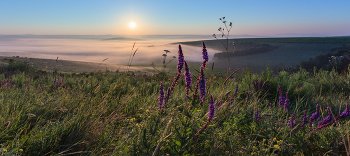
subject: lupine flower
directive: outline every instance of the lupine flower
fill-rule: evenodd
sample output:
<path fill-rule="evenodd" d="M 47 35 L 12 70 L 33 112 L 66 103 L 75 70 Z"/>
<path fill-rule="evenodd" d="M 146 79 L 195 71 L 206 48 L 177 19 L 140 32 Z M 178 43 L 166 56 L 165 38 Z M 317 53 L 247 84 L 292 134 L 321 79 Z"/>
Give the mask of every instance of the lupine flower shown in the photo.
<path fill-rule="evenodd" d="M 293 119 L 294 115 L 292 113 L 291 118 L 289 122 L 289 128 L 292 129 L 293 129 L 296 123 L 295 123 Z"/>
<path fill-rule="evenodd" d="M 285 97 L 283 95 L 283 91 L 281 86 L 279 86 L 278 89 L 280 95 L 279 98 L 279 107 L 283 106 L 285 101 Z"/>
<path fill-rule="evenodd" d="M 310 126 L 312 125 L 313 121 L 314 121 L 320 117 L 319 107 L 318 103 L 316 107 L 316 112 L 313 114 L 312 115 L 310 118 L 309 122 Z"/>
<path fill-rule="evenodd" d="M 184 61 L 185 65 L 185 73 L 184 73 L 186 84 L 186 95 L 189 96 L 189 90 L 192 84 L 192 79 L 191 74 L 190 72 L 186 61 Z"/>
<path fill-rule="evenodd" d="M 215 114 L 215 107 L 213 98 L 211 94 L 210 94 L 209 109 L 209 111 L 207 117 L 208 118 L 207 122 L 199 131 L 193 138 L 194 139 L 202 133 L 207 127 L 210 123 L 210 121 L 214 118 Z"/>
<path fill-rule="evenodd" d="M 331 108 L 327 107 L 328 115 L 326 118 L 319 122 L 318 123 L 318 127 L 321 127 L 322 125 L 322 127 L 333 120 L 332 114 L 330 109 Z"/>
<path fill-rule="evenodd" d="M 288 112 L 290 100 L 288 98 L 288 92 L 286 92 L 286 98 L 284 102 L 284 111 Z"/>
<path fill-rule="evenodd" d="M 158 108 L 163 108 L 164 94 L 164 90 L 162 81 L 159 88 L 160 90 L 160 94 L 158 98 L 159 100 L 159 104 Z"/>
<path fill-rule="evenodd" d="M 203 57 L 202 55 L 203 59 L 203 62 L 202 67 L 205 68 L 206 68 L 206 64 L 208 61 L 208 55 L 206 47 L 204 42 L 202 42 L 203 48 L 202 53 Z"/>
<path fill-rule="evenodd" d="M 346 104 L 346 110 L 344 111 L 339 115 L 337 115 L 339 116 L 335 119 L 338 120 L 342 118 L 345 118 L 350 116 L 350 112 L 348 104 Z"/>

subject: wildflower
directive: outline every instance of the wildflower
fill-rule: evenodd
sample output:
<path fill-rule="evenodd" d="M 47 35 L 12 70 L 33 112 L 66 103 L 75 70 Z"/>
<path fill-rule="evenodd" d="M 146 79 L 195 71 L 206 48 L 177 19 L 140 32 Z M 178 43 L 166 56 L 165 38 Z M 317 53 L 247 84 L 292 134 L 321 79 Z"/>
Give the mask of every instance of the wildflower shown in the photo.
<path fill-rule="evenodd" d="M 318 123 L 318 127 L 324 127 L 324 125 L 325 125 L 333 120 L 332 114 L 330 109 L 331 108 L 327 107 L 328 115 L 326 118 L 319 122 Z"/>
<path fill-rule="evenodd" d="M 3 152 L 6 153 L 7 151 L 7 149 L 3 149 Z"/>
<path fill-rule="evenodd" d="M 255 121 L 257 121 L 261 119 L 261 114 L 258 113 L 258 107 L 256 110 Z"/>
<path fill-rule="evenodd" d="M 320 117 L 319 109 L 319 105 L 317 104 L 316 108 L 316 112 L 313 114 L 312 115 L 310 118 L 309 122 L 310 126 L 312 125 L 313 121 L 314 121 Z"/>
<path fill-rule="evenodd" d="M 208 119 L 209 121 L 212 120 L 215 114 L 215 107 L 213 98 L 211 94 L 210 93 L 210 97 L 209 108 Z"/>
<path fill-rule="evenodd" d="M 295 123 L 293 119 L 294 115 L 292 113 L 289 123 L 289 128 L 292 129 L 293 129 L 296 123 Z"/>
<path fill-rule="evenodd" d="M 23 149 L 19 149 L 20 152 L 23 152 Z"/>
<path fill-rule="evenodd" d="M 237 83 L 234 95 L 236 95 L 238 91 L 238 85 Z"/>
<path fill-rule="evenodd" d="M 287 112 L 288 112 L 290 100 L 288 98 L 288 92 L 286 92 L 286 97 L 284 103 L 284 111 Z"/>
<path fill-rule="evenodd" d="M 202 53 L 203 57 L 202 55 L 203 59 L 203 62 L 202 67 L 205 68 L 206 68 L 206 64 L 208 61 L 208 53 L 204 42 L 202 42 L 203 48 Z"/>
<path fill-rule="evenodd" d="M 342 118 L 345 118 L 350 116 L 350 112 L 348 104 L 346 104 L 346 108 L 345 111 L 344 111 L 339 115 L 337 115 L 339 116 L 335 119 L 338 120 Z"/>
<path fill-rule="evenodd" d="M 207 122 L 199 131 L 193 138 L 194 139 L 202 133 L 207 127 L 210 123 L 210 121 L 214 118 L 215 114 L 215 107 L 213 98 L 211 94 L 210 94 L 209 109 L 208 116 L 207 114 L 208 119 Z"/>
<path fill-rule="evenodd" d="M 192 79 L 191 74 L 190 72 L 186 61 L 184 61 L 185 65 L 185 73 L 184 73 L 186 84 L 186 95 L 189 96 L 189 90 L 192 84 Z"/>
<path fill-rule="evenodd" d="M 164 108 L 164 106 L 168 101 L 170 97 L 171 93 L 171 88 L 170 86 L 167 90 L 167 93 L 164 100 L 164 103 L 161 108 Z"/>
<path fill-rule="evenodd" d="M 281 86 L 279 86 L 278 89 L 280 95 L 279 98 L 279 107 L 283 106 L 285 101 L 285 97 L 283 95 L 283 91 Z"/>
<path fill-rule="evenodd" d="M 203 99 L 205 95 L 206 83 L 204 76 L 203 78 L 202 76 L 199 84 L 200 92 L 201 97 L 200 95 L 200 97 L 202 102 L 203 102 Z M 203 67 L 201 67 L 201 71 L 203 71 Z"/>
<path fill-rule="evenodd" d="M 307 122 L 306 110 L 304 110 L 304 112 L 303 123 L 293 130 L 301 129 L 300 128 L 304 126 Z"/>
<path fill-rule="evenodd" d="M 159 88 L 160 90 L 160 94 L 158 98 L 159 100 L 159 104 L 158 108 L 163 108 L 164 94 L 164 90 L 162 81 Z"/>
<path fill-rule="evenodd" d="M 178 67 L 177 65 L 178 73 L 180 70 L 180 73 L 183 67 L 184 62 L 184 58 L 182 50 L 181 45 L 179 45 L 178 58 Z"/>
<path fill-rule="evenodd" d="M 193 99 L 197 97 L 198 89 L 199 85 L 202 81 L 202 79 L 204 76 L 204 71 L 203 67 L 201 67 L 200 74 L 196 83 L 194 92 L 193 97 Z"/>
<path fill-rule="evenodd" d="M 279 150 L 280 150 L 280 146 L 278 145 L 274 145 L 274 148 L 278 149 Z"/>

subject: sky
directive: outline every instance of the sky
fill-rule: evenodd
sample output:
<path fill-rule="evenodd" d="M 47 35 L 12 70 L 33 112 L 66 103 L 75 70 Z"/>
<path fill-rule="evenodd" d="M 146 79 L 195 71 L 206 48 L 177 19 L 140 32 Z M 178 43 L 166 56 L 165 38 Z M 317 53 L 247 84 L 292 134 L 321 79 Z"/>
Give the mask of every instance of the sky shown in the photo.
<path fill-rule="evenodd" d="M 99 0 L 97 1 L 87 0 L 0 0 L 0 34 L 5 35 L 27 34 L 46 35 L 104 35 L 108 34 L 115 35 L 205 35 L 218 34 L 218 27 L 224 27 L 223 23 L 218 19 L 221 17 L 226 17 L 227 22 L 232 22 L 233 26 L 230 32 L 231 35 L 240 35 L 244 34 L 261 36 L 286 35 L 304 35 L 306 34 L 318 36 L 343 36 L 350 35 L 350 13 L 349 8 L 350 4 L 350 0 L 337 0 L 333 1 L 327 0 L 254 0 L 223 0 L 219 1 L 209 0 L 205 1 L 191 0 L 178 0 L 174 1 L 164 0 Z M 136 28 L 130 28 L 129 25 L 132 21 L 136 24 Z"/>

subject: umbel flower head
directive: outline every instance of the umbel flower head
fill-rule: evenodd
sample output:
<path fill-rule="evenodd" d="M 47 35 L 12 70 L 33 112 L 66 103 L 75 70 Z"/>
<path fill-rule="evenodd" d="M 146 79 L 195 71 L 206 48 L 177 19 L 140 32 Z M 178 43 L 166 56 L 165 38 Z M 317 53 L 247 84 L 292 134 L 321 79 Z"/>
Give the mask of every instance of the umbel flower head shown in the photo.
<path fill-rule="evenodd" d="M 316 107 L 316 112 L 315 113 L 311 115 L 311 116 L 309 121 L 310 127 L 314 121 L 320 117 L 319 107 L 318 103 Z"/>

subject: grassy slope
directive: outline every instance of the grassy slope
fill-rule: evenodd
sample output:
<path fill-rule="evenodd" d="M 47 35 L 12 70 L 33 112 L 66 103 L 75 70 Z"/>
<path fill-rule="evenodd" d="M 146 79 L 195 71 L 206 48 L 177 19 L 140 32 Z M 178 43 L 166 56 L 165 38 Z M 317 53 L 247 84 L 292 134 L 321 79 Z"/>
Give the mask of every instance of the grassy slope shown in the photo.
<path fill-rule="evenodd" d="M 333 48 L 344 46 L 349 46 L 350 42 L 350 37 L 297 37 L 293 38 L 256 38 L 234 39 L 229 39 L 229 52 L 233 51 L 232 41 L 236 43 L 236 48 L 240 49 L 239 48 L 240 44 L 247 44 L 243 42 L 262 43 L 266 43 L 274 45 L 280 47 L 276 49 L 268 52 L 257 54 L 244 56 L 230 57 L 230 68 L 234 70 L 240 67 L 250 67 L 253 72 L 259 72 L 264 71 L 267 65 L 271 67 L 278 66 L 294 66 L 298 64 L 303 60 L 307 60 L 316 56 L 320 54 L 324 54 L 329 51 Z M 209 48 L 221 51 L 227 51 L 220 42 L 215 40 L 205 40 L 206 46 Z M 226 69 L 227 67 L 227 58 L 220 59 L 215 58 L 210 61 L 215 62 L 215 68 Z M 182 44 L 193 46 L 202 47 L 202 41 L 194 41 L 192 42 L 179 42 Z M 225 44 L 226 44 L 226 40 L 220 40 Z"/>
<path fill-rule="evenodd" d="M 335 116 L 344 110 L 345 104 L 349 102 L 350 82 L 350 75 L 339 75 L 333 72 L 322 72 L 308 73 L 302 70 L 294 74 L 280 72 L 278 76 L 273 77 L 270 71 L 260 74 L 253 74 L 246 70 L 243 75 L 235 75 L 233 79 L 229 79 L 226 84 L 222 85 L 225 79 L 216 75 L 207 76 L 207 70 L 205 75 L 209 89 L 207 94 L 212 94 L 215 100 L 216 112 L 214 118 L 202 134 L 197 139 L 191 139 L 200 130 L 207 120 L 208 104 L 208 95 L 203 102 L 194 101 L 185 101 L 184 79 L 182 77 L 175 88 L 168 103 L 163 111 L 158 110 L 159 83 L 163 81 L 165 89 L 171 85 L 173 78 L 161 73 L 153 76 L 141 75 L 132 76 L 121 73 L 98 73 L 75 75 L 77 74 L 54 75 L 50 73 L 32 71 L 27 75 L 21 72 L 3 72 L 0 76 L 1 81 L 0 94 L 0 124 L 0 130 L 1 150 L 2 154 L 32 155 L 72 154 L 95 155 L 152 155 L 167 125 L 171 119 L 158 152 L 159 155 L 223 155 L 274 154 L 283 155 L 338 154 L 346 155 L 344 144 L 350 145 L 348 141 L 343 141 L 343 136 L 349 135 L 349 118 L 340 121 L 328 127 L 313 131 L 319 121 L 327 116 L 325 107 L 329 106 Z M 320 103 L 322 115 L 312 126 L 308 125 L 292 133 L 287 123 L 291 115 L 294 115 L 298 126 L 302 121 L 303 113 L 305 109 L 308 117 L 315 112 L 315 105 Z M 277 107 L 278 103 L 277 85 L 282 86 L 284 92 L 289 92 L 290 103 L 289 112 L 284 112 L 282 108 Z M 253 79 L 263 80 L 268 88 L 264 89 L 254 88 L 252 84 Z M 228 106 L 236 85 L 238 85 L 238 92 L 229 108 Z M 257 108 L 262 115 L 262 119 L 254 121 L 255 111 L 251 112 Z M 198 76 L 197 72 L 192 72 L 193 76 Z M 2 69 L 9 69 L 2 65 Z M 246 99 L 248 93 L 250 98 Z M 6 126 L 7 121 L 11 122 Z"/>

